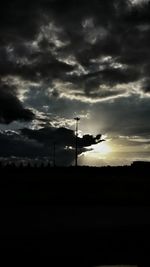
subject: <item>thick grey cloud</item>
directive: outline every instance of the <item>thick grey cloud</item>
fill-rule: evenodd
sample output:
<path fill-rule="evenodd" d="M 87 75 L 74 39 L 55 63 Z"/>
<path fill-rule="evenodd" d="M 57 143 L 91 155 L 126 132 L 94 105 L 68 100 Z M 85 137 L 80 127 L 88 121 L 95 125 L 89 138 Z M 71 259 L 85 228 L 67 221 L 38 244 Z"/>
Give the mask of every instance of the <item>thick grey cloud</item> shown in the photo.
<path fill-rule="evenodd" d="M 50 127 L 48 128 L 43 128 L 38 130 L 22 129 L 21 133 L 25 136 L 32 140 L 35 140 L 42 144 L 46 149 L 49 148 L 49 153 L 51 157 L 52 160 L 53 158 L 53 146 L 55 142 L 57 164 L 60 165 L 68 165 L 73 164 L 75 156 L 75 142 L 76 144 L 74 131 L 66 128 L 54 128 Z M 87 134 L 82 137 L 78 137 L 78 153 L 79 155 L 86 151 L 88 151 L 90 146 L 94 144 L 97 144 L 104 141 L 103 140 L 99 134 L 95 137 Z"/>
<path fill-rule="evenodd" d="M 65 128 L 54 128 L 42 128 L 38 130 L 23 129 L 19 132 L 11 131 L 6 131 L 0 132 L 0 147 L 1 145 L 0 157 L 17 157 L 36 158 L 47 157 L 52 163 L 53 159 L 53 145 L 55 141 L 56 148 L 57 160 L 57 164 L 62 165 L 69 165 L 73 163 L 75 155 L 75 135 L 73 131 Z M 81 138 L 78 138 L 78 155 L 88 150 L 85 147 L 102 142 L 101 135 L 98 135 L 95 137 L 91 135 L 86 135 Z"/>
<path fill-rule="evenodd" d="M 1 84 L 0 87 L 0 123 L 9 123 L 13 121 L 14 120 L 30 121 L 31 120 L 34 118 L 34 114 L 29 109 L 25 109 L 22 104 L 18 99 L 15 94 L 15 89 L 12 85 L 12 87 L 10 87 L 4 84 Z"/>
<path fill-rule="evenodd" d="M 92 98 L 103 97 L 100 91 L 96 94 L 92 94 L 92 90 L 98 89 L 101 84 L 107 84 L 112 85 L 116 84 L 133 82 L 143 78 L 146 72 L 149 72 L 149 33 L 150 29 L 149 18 L 149 3 L 145 2 L 144 6 L 132 5 L 131 1 L 124 0 L 102 1 L 74 1 L 61 0 L 49 1 L 32 1 L 20 4 L 19 1 L 7 2 L 3 2 L 1 10 L 1 58 L 0 71 L 1 75 L 19 75 L 25 79 L 34 80 L 52 80 L 58 78 L 70 82 L 76 87 L 83 89 L 84 94 Z M 102 57 L 105 58 L 111 57 L 111 61 L 102 62 Z M 114 91 L 114 95 L 110 90 L 110 97 L 118 95 L 118 91 Z M 74 63 L 70 61 L 70 57 L 74 57 Z"/>
<path fill-rule="evenodd" d="M 86 96 L 89 92 L 103 84 L 108 84 L 112 85 L 125 82 L 125 84 L 136 81 L 143 78 L 145 72 L 149 69 L 147 65 L 149 61 L 149 27 L 148 12 L 149 8 L 148 3 L 141 7 L 131 5 L 130 1 L 125 0 L 119 1 L 115 0 L 111 1 L 81 1 L 64 1 L 57 0 L 53 1 L 32 1 L 26 5 L 23 1 L 22 5 L 17 1 L 3 3 L 2 7 L 1 26 L 2 41 L 1 48 L 1 59 L 0 71 L 1 75 L 18 75 L 26 79 L 36 80 L 59 79 L 71 82 L 75 86 L 80 86 Z M 111 57 L 111 62 L 102 62 L 101 57 Z M 74 57 L 74 63 L 70 63 L 70 57 Z M 91 94 L 91 99 L 98 96 L 95 94 Z M 101 99 L 100 91 L 98 94 Z M 126 63 L 126 66 L 121 65 Z"/>
<path fill-rule="evenodd" d="M 42 128 L 38 130 L 24 129 L 21 130 L 21 133 L 31 139 L 37 140 L 37 141 L 41 143 L 46 144 L 50 143 L 51 144 L 56 143 L 58 146 L 67 147 L 71 146 L 70 147 L 74 148 L 75 144 L 75 134 L 73 130 L 65 128 L 55 128 L 50 127 L 46 128 Z M 78 137 L 78 144 L 79 148 L 82 148 L 90 146 L 97 143 L 102 142 L 101 135 L 102 134 L 99 134 L 95 137 L 91 135 L 87 134 L 82 137 Z"/>
<path fill-rule="evenodd" d="M 45 154 L 48 155 L 47 151 L 44 150 L 40 144 L 33 140 L 30 140 L 22 137 L 19 133 L 12 131 L 6 131 L 0 133 L 0 147 L 1 145 L 0 157 L 28 157 L 30 158 L 39 156 L 45 156 Z"/>

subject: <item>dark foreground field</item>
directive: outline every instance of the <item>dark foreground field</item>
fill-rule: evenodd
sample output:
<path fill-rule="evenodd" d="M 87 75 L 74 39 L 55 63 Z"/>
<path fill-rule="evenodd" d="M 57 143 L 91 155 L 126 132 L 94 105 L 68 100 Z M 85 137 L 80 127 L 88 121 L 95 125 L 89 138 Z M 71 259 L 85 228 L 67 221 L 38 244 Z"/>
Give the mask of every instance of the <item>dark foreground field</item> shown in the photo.
<path fill-rule="evenodd" d="M 28 265 L 33 262 L 34 266 L 38 261 L 43 266 L 94 266 L 106 264 L 138 264 L 138 266 L 149 266 L 150 262 L 149 250 L 150 236 L 150 168 L 149 166 L 114 167 L 100 168 L 80 167 L 76 168 L 72 167 L 64 168 L 18 168 L 10 167 L 0 169 L 0 256 L 12 263 L 19 263 L 21 267 L 26 260 Z M 145 264 L 148 260 L 149 264 Z"/>

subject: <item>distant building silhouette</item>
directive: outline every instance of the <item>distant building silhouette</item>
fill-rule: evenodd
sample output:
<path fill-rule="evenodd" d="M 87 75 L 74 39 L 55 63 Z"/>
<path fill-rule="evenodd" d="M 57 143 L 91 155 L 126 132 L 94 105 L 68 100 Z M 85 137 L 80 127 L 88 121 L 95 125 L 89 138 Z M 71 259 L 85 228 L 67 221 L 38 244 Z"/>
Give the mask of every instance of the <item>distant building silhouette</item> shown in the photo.
<path fill-rule="evenodd" d="M 138 167 L 150 167 L 150 161 L 134 161 L 131 165 L 131 166 Z"/>

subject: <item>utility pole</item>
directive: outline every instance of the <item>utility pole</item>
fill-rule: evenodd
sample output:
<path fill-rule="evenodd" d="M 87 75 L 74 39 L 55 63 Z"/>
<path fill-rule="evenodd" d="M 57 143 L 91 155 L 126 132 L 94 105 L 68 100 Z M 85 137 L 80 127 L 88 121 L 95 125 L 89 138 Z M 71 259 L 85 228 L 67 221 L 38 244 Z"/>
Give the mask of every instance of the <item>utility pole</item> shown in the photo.
<path fill-rule="evenodd" d="M 56 144 L 57 143 L 53 142 L 53 167 L 57 166 L 56 165 Z"/>
<path fill-rule="evenodd" d="M 77 117 L 73 119 L 76 121 L 75 130 L 75 165 L 77 168 L 78 164 L 78 124 L 80 120 L 80 119 L 81 118 Z"/>

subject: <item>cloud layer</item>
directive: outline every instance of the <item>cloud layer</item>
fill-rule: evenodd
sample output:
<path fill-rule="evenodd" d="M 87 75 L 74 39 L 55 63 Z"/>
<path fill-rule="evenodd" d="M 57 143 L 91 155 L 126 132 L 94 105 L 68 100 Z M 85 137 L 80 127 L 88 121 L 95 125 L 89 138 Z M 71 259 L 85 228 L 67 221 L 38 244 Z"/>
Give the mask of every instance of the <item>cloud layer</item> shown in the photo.
<path fill-rule="evenodd" d="M 0 133 L 0 147 L 1 145 L 0 157 L 16 157 L 37 158 L 46 157 L 53 164 L 53 148 L 55 142 L 56 154 L 56 163 L 59 165 L 68 165 L 73 164 L 75 156 L 75 145 L 76 139 L 74 131 L 66 128 L 54 128 L 50 127 L 48 128 L 42 128 L 38 130 L 33 130 L 25 128 L 20 131 L 6 131 Z M 85 135 L 82 137 L 78 137 L 78 154 L 89 150 L 89 146 L 102 142 L 101 135 L 98 135 L 95 137 L 91 135 Z"/>
<path fill-rule="evenodd" d="M 149 38 L 150 28 L 149 15 L 150 5 L 148 1 L 144 1 L 136 2 L 127 0 L 97 1 L 69 1 L 65 0 L 45 1 L 32 1 L 27 4 L 21 4 L 17 1 L 3 3 L 1 11 L 1 24 L 0 29 L 2 38 L 0 44 L 1 57 L 0 62 L 0 74 L 2 78 L 10 76 L 17 77 L 26 81 L 35 81 L 47 89 L 48 87 L 55 88 L 59 84 L 57 87 L 57 96 L 65 97 L 67 94 L 82 101 L 89 99 L 91 101 L 114 97 L 132 91 L 130 87 L 131 82 L 140 82 L 140 90 L 147 94 L 149 93 L 149 60 L 150 56 L 149 49 Z"/>
<path fill-rule="evenodd" d="M 13 123 L 18 121 L 18 127 L 21 127 L 19 121 L 27 121 L 26 127 L 34 128 L 59 127 L 68 127 L 72 129 L 73 125 L 70 120 L 77 114 L 82 117 L 81 131 L 94 133 L 99 132 L 106 133 L 111 136 L 133 136 L 149 138 L 149 118 L 150 106 L 149 102 L 150 92 L 150 0 L 95 0 L 91 1 L 83 0 L 34 0 L 20 2 L 16 0 L 12 2 L 6 0 L 2 2 L 0 12 L 0 31 L 1 35 L 0 46 L 0 118 L 1 128 L 6 128 L 2 124 L 10 124 L 10 129 L 14 128 Z M 93 137 L 86 136 L 83 140 L 89 143 L 93 141 Z M 35 132 L 28 132 L 28 141 L 30 136 Z M 69 132 L 65 132 L 64 140 Z M 52 134 L 49 132 L 49 139 Z M 84 147 L 81 140 L 81 147 Z"/>

